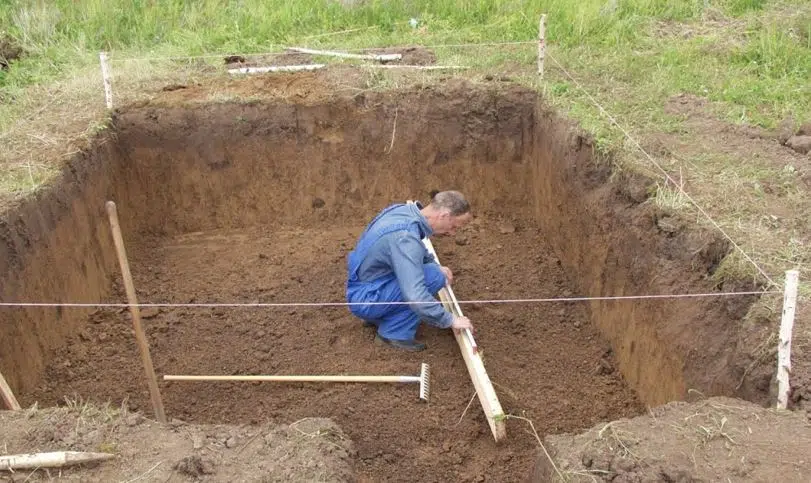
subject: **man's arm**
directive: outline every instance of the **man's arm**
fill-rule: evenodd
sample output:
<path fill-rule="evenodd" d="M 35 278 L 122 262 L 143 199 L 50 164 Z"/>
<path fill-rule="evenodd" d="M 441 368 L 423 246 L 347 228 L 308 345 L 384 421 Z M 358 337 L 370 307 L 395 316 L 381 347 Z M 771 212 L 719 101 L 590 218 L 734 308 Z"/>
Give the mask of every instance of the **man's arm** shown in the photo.
<path fill-rule="evenodd" d="M 405 301 L 410 303 L 410 308 L 419 315 L 421 319 L 430 324 L 440 328 L 449 328 L 453 322 L 453 315 L 445 310 L 441 304 L 428 292 L 425 280 L 423 264 L 425 249 L 420 239 L 408 231 L 401 231 L 391 237 L 390 248 L 392 267 L 396 276 Z M 429 304 L 424 302 L 434 302 Z"/>

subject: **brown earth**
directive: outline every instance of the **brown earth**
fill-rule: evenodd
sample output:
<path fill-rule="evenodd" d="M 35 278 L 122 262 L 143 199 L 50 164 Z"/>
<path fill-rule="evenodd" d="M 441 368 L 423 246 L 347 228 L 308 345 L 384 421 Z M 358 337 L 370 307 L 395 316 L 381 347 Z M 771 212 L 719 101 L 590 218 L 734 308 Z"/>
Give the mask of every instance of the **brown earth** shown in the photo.
<path fill-rule="evenodd" d="M 508 423 L 509 442 L 496 447 L 477 402 L 459 421 L 474 391 L 456 342 L 448 331 L 423 330 L 430 352 L 407 355 L 373 345 L 373 331 L 366 329 L 343 307 L 286 307 L 282 308 L 144 309 L 145 324 L 158 374 L 418 374 L 420 362 L 429 362 L 432 373 L 430 405 L 419 404 L 417 386 L 218 383 L 161 383 L 169 415 L 197 423 L 291 422 L 306 417 L 333 418 L 355 443 L 359 456 L 356 471 L 370 480 L 467 481 L 481 475 L 501 481 L 516 481 L 528 474 L 535 457 L 535 444 L 521 420 Z M 543 434 L 579 430 L 595 423 L 638 414 L 643 408 L 619 375 L 610 348 L 590 322 L 582 304 L 476 306 L 467 311 L 477 324 L 477 339 L 506 413 L 531 418 Z M 131 256 L 134 277 L 143 300 L 177 303 L 194 301 L 283 302 L 339 301 L 342 297 L 346 255 L 363 226 L 309 229 L 277 226 L 189 233 L 165 239 L 145 240 Z M 489 299 L 522 297 L 530 286 L 540 294 L 561 295 L 571 293 L 562 268 L 538 228 L 513 225 L 511 221 L 480 217 L 456 239 L 437 240 L 439 259 L 456 271 L 455 291 L 462 300 L 470 294 Z M 24 399 L 48 407 L 73 394 L 92 396 L 95 401 L 123 401 L 145 411 L 150 407 L 138 358 L 126 311 L 108 310 L 97 312 L 86 327 L 50 365 L 43 385 Z"/>
<path fill-rule="evenodd" d="M 75 157 L 49 191 L 6 212 L 1 225 L 2 300 L 123 301 L 103 206 L 108 199 L 117 201 L 142 302 L 340 301 L 344 256 L 364 223 L 381 207 L 393 201 L 423 196 L 432 188 L 458 188 L 469 195 L 479 219 L 460 240 L 438 242 L 441 260 L 456 270 L 455 290 L 462 299 L 485 299 L 683 293 L 752 288 L 745 283 L 718 286 L 709 278 L 730 247 L 722 240 L 646 203 L 652 181 L 612 171 L 609 162 L 596 157 L 590 140 L 564 120 L 545 109 L 535 92 L 511 84 L 450 81 L 387 92 L 369 91 L 348 69 L 237 79 L 161 92 L 156 99 L 116 112 L 111 130 L 98 138 L 94 150 Z M 334 417 L 358 447 L 357 473 L 365 477 L 473 479 L 486 475 L 514 479 L 527 475 L 536 452 L 524 421 L 508 420 L 509 444 L 496 448 L 474 403 L 456 427 L 473 391 L 451 336 L 426 329 L 430 352 L 405 356 L 378 348 L 343 307 L 287 309 L 172 309 L 145 314 L 159 373 L 303 373 L 334 372 L 415 373 L 422 358 L 430 358 L 436 379 L 431 405 L 417 404 L 413 387 L 161 383 L 170 412 L 196 422 L 289 422 L 302 417 Z M 486 363 L 506 410 L 533 419 L 542 434 L 572 431 L 688 396 L 688 390 L 742 397 L 762 403 L 769 401 L 770 372 L 749 371 L 753 358 L 745 342 L 758 331 L 741 323 L 755 297 L 511 305 L 479 304 L 465 309 L 477 324 Z M 147 411 L 141 372 L 125 312 L 50 308 L 5 309 L 0 315 L 0 368 L 24 402 L 55 403 L 74 392 L 98 400 L 127 398 Z M 250 96 L 247 103 L 207 103 L 212 92 Z"/>
<path fill-rule="evenodd" d="M 811 460 L 808 455 L 811 444 L 811 422 L 800 413 L 768 409 L 737 399 L 717 397 L 690 404 L 675 402 L 652 409 L 647 415 L 600 424 L 580 434 L 564 434 L 545 437 L 545 446 L 555 461 L 554 467 L 548 458 L 540 458 L 533 475 L 533 482 L 557 481 L 559 473 L 572 482 L 610 481 L 623 483 L 640 482 L 706 482 L 716 481 L 789 482 L 804 483 L 811 480 Z"/>
<path fill-rule="evenodd" d="M 356 453 L 350 440 L 331 420 L 320 418 L 306 418 L 284 426 L 265 423 L 254 425 L 194 425 L 175 420 L 165 426 L 146 419 L 139 413 L 72 400 L 71 407 L 33 409 L 19 412 L 0 411 L 0 446 L 5 454 L 15 454 L 56 451 L 100 452 L 117 455 L 112 460 L 63 468 L 19 469 L 13 473 L 0 472 L 0 481 L 16 482 L 57 480 L 95 482 L 124 481 L 258 481 L 267 482 L 300 481 L 339 482 L 356 480 L 350 463 Z"/>

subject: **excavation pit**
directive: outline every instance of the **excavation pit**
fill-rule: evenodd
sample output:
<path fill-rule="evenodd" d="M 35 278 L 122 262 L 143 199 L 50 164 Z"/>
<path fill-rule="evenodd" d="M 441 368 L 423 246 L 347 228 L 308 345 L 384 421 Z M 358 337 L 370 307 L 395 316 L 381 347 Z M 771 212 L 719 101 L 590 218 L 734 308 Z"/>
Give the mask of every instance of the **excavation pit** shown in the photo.
<path fill-rule="evenodd" d="M 192 422 L 227 423 L 291 422 L 308 417 L 333 418 L 357 447 L 356 472 L 373 480 L 456 481 L 486 475 L 499 481 L 516 481 L 528 476 L 537 456 L 537 443 L 524 419 L 507 420 L 508 441 L 496 446 L 477 401 L 466 410 L 474 390 L 452 334 L 426 327 L 420 332 L 430 350 L 412 355 L 374 345 L 374 334 L 342 307 L 194 307 L 196 303 L 342 302 L 346 256 L 367 221 L 391 202 L 426 198 L 431 189 L 459 189 L 471 200 L 476 219 L 456 236 L 434 240 L 441 261 L 455 271 L 454 291 L 460 300 L 496 300 L 718 291 L 707 279 L 728 250 L 728 245 L 648 203 L 650 182 L 612 172 L 608 161 L 596 158 L 590 140 L 545 107 L 536 92 L 510 83 L 453 81 L 383 92 L 338 93 L 326 75 L 309 73 L 230 81 L 224 88 L 261 97 L 249 102 L 207 103 L 205 87 L 192 87 L 164 93 L 151 102 L 122 109 L 89 151 L 73 160 L 60 179 L 43 196 L 12 209 L 4 226 L 6 277 L 3 300 L 82 302 L 125 300 L 103 203 L 116 201 L 140 302 L 190 305 L 142 311 L 157 374 L 418 374 L 420 362 L 432 364 L 431 404 L 420 403 L 413 385 L 159 382 L 168 416 Z M 684 398 L 688 389 L 762 399 L 767 389 L 754 372 L 739 386 L 748 359 L 735 351 L 735 326 L 747 311 L 752 298 L 568 302 L 472 303 L 461 306 L 474 322 L 484 362 L 506 413 L 531 419 L 540 434 L 576 432 L 600 422 L 638 415 L 648 406 Z M 151 414 L 144 377 L 126 308 L 4 308 L 1 339 L 19 341 L 0 355 L 0 367 L 25 404 L 56 405 L 71 397 L 127 403 Z"/>

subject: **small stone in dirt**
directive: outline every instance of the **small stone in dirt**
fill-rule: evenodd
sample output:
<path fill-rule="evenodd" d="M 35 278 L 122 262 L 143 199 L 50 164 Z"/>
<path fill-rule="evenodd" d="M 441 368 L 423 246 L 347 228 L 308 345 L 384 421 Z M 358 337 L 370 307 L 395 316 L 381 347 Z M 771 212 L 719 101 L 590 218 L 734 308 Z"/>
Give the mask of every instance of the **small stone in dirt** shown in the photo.
<path fill-rule="evenodd" d="M 194 433 L 192 436 L 193 449 L 198 450 L 204 447 L 204 437 L 202 434 L 198 433 Z"/>
<path fill-rule="evenodd" d="M 228 448 L 233 448 L 237 443 L 237 438 L 232 436 L 225 441 L 225 446 Z"/>
<path fill-rule="evenodd" d="M 182 426 L 186 424 L 185 422 L 179 419 L 175 418 L 173 418 L 170 422 L 169 424 L 174 428 L 177 428 Z"/>
<path fill-rule="evenodd" d="M 131 414 L 126 417 L 125 424 L 130 427 L 136 426 L 137 425 L 141 422 L 142 418 L 140 414 L 134 413 L 136 414 Z"/>
<path fill-rule="evenodd" d="M 516 229 L 514 225 L 510 223 L 503 223 L 499 225 L 499 230 L 501 234 L 509 234 L 513 233 L 517 230 Z"/>
<path fill-rule="evenodd" d="M 617 472 L 624 472 L 629 473 L 633 471 L 636 467 L 636 462 L 631 459 L 623 457 L 617 456 L 612 460 L 611 469 Z"/>
<path fill-rule="evenodd" d="M 786 145 L 791 148 L 795 151 L 804 154 L 811 152 L 811 135 L 804 135 L 802 136 L 793 136 L 787 140 Z"/>
<path fill-rule="evenodd" d="M 263 253 L 259 253 L 258 257 L 260 258 L 258 259 L 267 259 L 268 257 L 269 256 Z"/>
<path fill-rule="evenodd" d="M 319 198 L 314 198 L 312 202 L 312 207 L 317 209 L 325 206 L 325 202 L 323 199 Z"/>
<path fill-rule="evenodd" d="M 157 307 L 147 307 L 141 311 L 141 317 L 145 319 L 150 319 L 155 317 L 160 314 L 160 309 Z"/>
<path fill-rule="evenodd" d="M 581 327 L 581 323 L 578 321 L 577 321 L 573 324 L 575 328 L 579 328 Z"/>
<path fill-rule="evenodd" d="M 469 240 L 467 236 L 463 235 L 458 235 L 455 239 L 455 243 L 460 246 L 468 245 L 469 241 Z"/>

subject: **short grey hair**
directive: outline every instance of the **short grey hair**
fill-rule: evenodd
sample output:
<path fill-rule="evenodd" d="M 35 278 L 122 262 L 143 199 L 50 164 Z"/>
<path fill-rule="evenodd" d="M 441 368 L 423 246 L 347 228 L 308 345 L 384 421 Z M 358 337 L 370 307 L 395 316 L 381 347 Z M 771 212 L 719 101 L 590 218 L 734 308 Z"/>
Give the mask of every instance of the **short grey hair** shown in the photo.
<path fill-rule="evenodd" d="M 461 216 L 470 211 L 470 207 L 469 203 L 461 192 L 455 191 L 433 191 L 431 194 L 431 203 L 435 208 L 449 211 L 452 216 Z"/>

